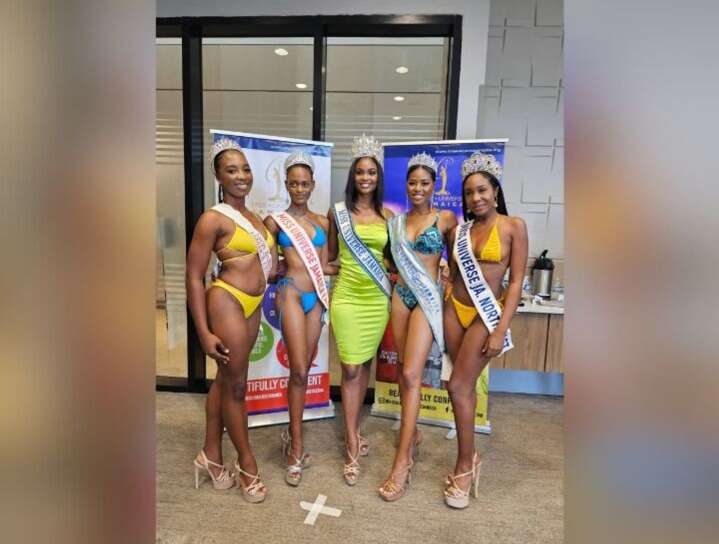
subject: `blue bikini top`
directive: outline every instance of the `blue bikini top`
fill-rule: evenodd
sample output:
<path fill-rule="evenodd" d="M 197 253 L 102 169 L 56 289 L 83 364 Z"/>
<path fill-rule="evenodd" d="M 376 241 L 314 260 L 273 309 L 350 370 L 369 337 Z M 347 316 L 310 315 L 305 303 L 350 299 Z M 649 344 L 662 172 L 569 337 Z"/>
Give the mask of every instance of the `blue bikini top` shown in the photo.
<path fill-rule="evenodd" d="M 437 254 L 441 253 L 444 247 L 444 241 L 441 233 L 437 225 L 439 219 L 439 215 L 437 215 L 433 224 L 424 230 L 421 234 L 417 236 L 414 242 L 409 241 L 409 244 L 412 249 L 423 254 Z"/>
<path fill-rule="evenodd" d="M 326 242 L 326 236 L 324 230 L 316 224 L 312 223 L 314 227 L 315 231 L 314 235 L 311 241 L 315 247 L 322 247 Z M 282 230 L 280 230 L 277 239 L 280 246 L 284 248 L 290 247 L 293 245 L 288 235 Z"/>

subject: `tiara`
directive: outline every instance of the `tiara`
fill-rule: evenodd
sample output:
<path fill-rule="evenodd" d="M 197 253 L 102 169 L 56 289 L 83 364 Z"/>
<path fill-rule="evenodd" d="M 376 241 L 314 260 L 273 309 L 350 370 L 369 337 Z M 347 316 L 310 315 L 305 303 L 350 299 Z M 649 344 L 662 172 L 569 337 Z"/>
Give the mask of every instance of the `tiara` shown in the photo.
<path fill-rule="evenodd" d="M 314 173 L 315 166 L 312 158 L 310 154 L 301 150 L 299 150 L 292 153 L 285 159 L 284 166 L 286 173 L 292 166 L 299 165 L 304 165 L 310 168 L 311 172 Z"/>
<path fill-rule="evenodd" d="M 410 159 L 407 166 L 408 169 L 414 166 L 422 166 L 430 169 L 434 172 L 438 171 L 437 170 L 437 162 L 428 154 L 423 152 L 418 154 L 413 155 Z"/>
<path fill-rule="evenodd" d="M 354 159 L 365 157 L 372 157 L 381 162 L 383 153 L 381 143 L 373 136 L 368 136 L 363 133 L 361 137 L 354 137 L 352 147 L 352 155 Z"/>
<path fill-rule="evenodd" d="M 210 162 L 210 166 L 214 175 L 216 175 L 215 168 L 215 159 L 217 155 L 224 151 L 229 150 L 235 150 L 244 153 L 243 149 L 233 140 L 228 138 L 221 138 L 213 143 L 210 149 L 209 158 Z"/>
<path fill-rule="evenodd" d="M 502 167 L 493 155 L 489 154 L 485 154 L 478 151 L 474 153 L 462 163 L 462 179 L 464 180 L 468 176 L 475 173 L 482 172 L 488 173 L 490 174 L 499 180 L 499 179 L 502 174 Z"/>

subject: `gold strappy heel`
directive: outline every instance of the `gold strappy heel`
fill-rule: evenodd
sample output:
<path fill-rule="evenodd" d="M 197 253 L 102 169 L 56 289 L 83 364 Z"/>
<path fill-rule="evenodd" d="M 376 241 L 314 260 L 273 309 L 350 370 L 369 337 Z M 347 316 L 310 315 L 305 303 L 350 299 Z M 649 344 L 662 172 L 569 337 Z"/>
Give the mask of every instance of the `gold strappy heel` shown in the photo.
<path fill-rule="evenodd" d="M 359 453 L 355 456 L 352 455 L 349 449 L 347 449 L 347 454 L 350 459 L 350 462 L 344 464 L 343 474 L 345 481 L 348 485 L 353 486 L 357 483 L 359 475 L 360 470 L 360 466 L 358 461 Z"/>
<path fill-rule="evenodd" d="M 367 438 L 363 436 L 358 432 L 357 434 L 359 445 L 359 456 L 367 456 L 369 453 L 370 446 L 369 442 Z"/>
<path fill-rule="evenodd" d="M 285 480 L 289 485 L 296 486 L 300 483 L 302 476 L 302 471 L 310 466 L 311 462 L 311 455 L 304 451 L 299 458 L 295 456 L 291 449 L 292 440 L 288 429 L 286 427 L 281 434 L 281 448 L 286 468 Z M 287 456 L 291 456 L 295 463 L 286 463 Z"/>
<path fill-rule="evenodd" d="M 466 508 L 469 504 L 469 495 L 474 487 L 474 497 L 478 498 L 478 482 L 480 474 L 481 462 L 476 451 L 473 457 L 473 466 L 471 471 L 459 474 L 449 475 L 447 479 L 448 485 L 444 492 L 446 504 L 452 508 L 461 509 Z M 470 484 L 465 491 L 457 484 L 457 479 L 471 474 Z"/>
<path fill-rule="evenodd" d="M 405 467 L 393 473 L 397 475 L 406 474 L 401 484 L 399 484 L 392 478 L 393 474 L 391 473 L 378 490 L 380 495 L 385 501 L 390 502 L 396 501 L 404 496 L 407 488 L 411 483 L 411 478 L 414 462 L 411 460 Z"/>
<path fill-rule="evenodd" d="M 255 475 L 253 475 L 243 470 L 239 465 L 239 460 L 236 460 L 234 465 L 235 471 L 235 478 L 237 487 L 242 489 L 243 497 L 245 500 L 251 503 L 258 503 L 264 501 L 267 495 L 267 489 L 261 480 L 259 472 Z M 252 479 L 250 483 L 246 487 L 244 484 L 240 476 L 242 474 Z"/>
<path fill-rule="evenodd" d="M 201 450 L 193 462 L 195 470 L 195 488 L 198 489 L 200 484 L 200 471 L 203 470 L 207 472 L 212 482 L 214 489 L 223 490 L 229 489 L 235 484 L 231 474 L 225 466 L 214 462 L 208 459 L 203 449 Z M 210 467 L 222 468 L 219 476 L 215 476 Z"/>

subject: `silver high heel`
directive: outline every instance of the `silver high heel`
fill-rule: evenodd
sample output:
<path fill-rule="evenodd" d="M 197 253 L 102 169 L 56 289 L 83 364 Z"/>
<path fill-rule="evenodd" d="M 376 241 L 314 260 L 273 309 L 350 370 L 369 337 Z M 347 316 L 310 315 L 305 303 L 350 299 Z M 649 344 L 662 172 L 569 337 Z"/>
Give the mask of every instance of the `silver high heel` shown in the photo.
<path fill-rule="evenodd" d="M 478 484 L 482 462 L 475 451 L 473 458 L 473 466 L 471 471 L 459 474 L 449 475 L 446 481 L 448 485 L 444 492 L 445 498 L 445 503 L 452 508 L 463 509 L 469 505 L 469 495 L 473 488 L 473 497 L 478 498 Z M 457 479 L 471 474 L 470 485 L 466 490 L 462 489 L 457 483 Z"/>
<path fill-rule="evenodd" d="M 201 450 L 193 462 L 195 470 L 195 488 L 198 489 L 200 484 L 200 471 L 205 470 L 210 477 L 214 488 L 220 490 L 225 490 L 230 488 L 235 484 L 232 476 L 225 466 L 209 460 L 203 450 Z M 219 476 L 215 476 L 210 467 L 222 468 Z"/>

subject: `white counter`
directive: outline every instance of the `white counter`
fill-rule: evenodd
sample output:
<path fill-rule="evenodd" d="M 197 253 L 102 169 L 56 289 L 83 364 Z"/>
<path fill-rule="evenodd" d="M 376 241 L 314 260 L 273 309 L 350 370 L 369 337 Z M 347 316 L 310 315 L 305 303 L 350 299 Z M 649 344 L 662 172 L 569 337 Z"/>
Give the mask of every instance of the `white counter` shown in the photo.
<path fill-rule="evenodd" d="M 539 304 L 532 301 L 532 299 L 523 299 L 524 305 L 517 308 L 517 313 L 528 313 L 549 314 L 564 315 L 564 308 L 563 303 L 555 300 L 546 301 Z"/>

